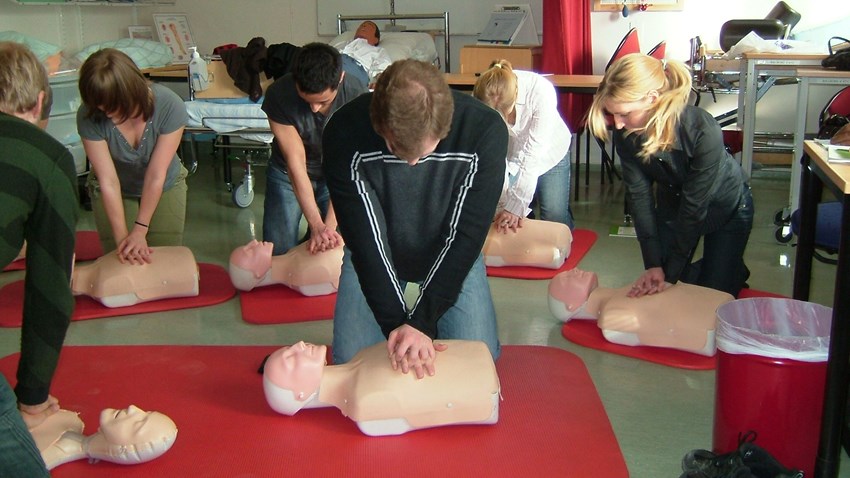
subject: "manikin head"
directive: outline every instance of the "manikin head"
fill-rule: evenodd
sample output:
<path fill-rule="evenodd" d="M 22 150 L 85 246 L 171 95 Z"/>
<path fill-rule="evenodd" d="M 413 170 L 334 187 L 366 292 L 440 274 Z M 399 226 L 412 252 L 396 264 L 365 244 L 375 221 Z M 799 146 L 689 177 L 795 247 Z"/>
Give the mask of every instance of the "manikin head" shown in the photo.
<path fill-rule="evenodd" d="M 355 32 L 354 39 L 365 39 L 370 45 L 375 46 L 380 42 L 380 31 L 376 23 L 367 20 L 360 24 Z"/>
<path fill-rule="evenodd" d="M 159 412 L 147 412 L 131 404 L 127 409 L 106 409 L 101 412 L 99 431 L 88 439 L 87 452 L 89 457 L 122 464 L 135 464 L 150 461 L 164 454 L 174 443 L 177 433 L 177 427 L 169 417 Z"/>
<path fill-rule="evenodd" d="M 556 317 L 565 322 L 578 313 L 586 303 L 592 291 L 598 287 L 598 277 L 595 273 L 574 268 L 560 273 L 553 277 L 549 284 L 548 290 L 550 310 Z"/>
<path fill-rule="evenodd" d="M 272 353 L 267 360 L 264 367 L 264 389 L 267 401 L 273 410 L 286 415 L 293 415 L 318 393 L 326 361 L 327 346 L 321 345 L 314 345 L 301 341 L 291 346 L 283 347 Z"/>
<path fill-rule="evenodd" d="M 271 271 L 273 243 L 269 242 L 261 242 L 253 240 L 245 245 L 237 248 L 231 253 L 229 271 L 232 283 L 237 289 L 248 291 L 252 289 L 264 279 Z"/>

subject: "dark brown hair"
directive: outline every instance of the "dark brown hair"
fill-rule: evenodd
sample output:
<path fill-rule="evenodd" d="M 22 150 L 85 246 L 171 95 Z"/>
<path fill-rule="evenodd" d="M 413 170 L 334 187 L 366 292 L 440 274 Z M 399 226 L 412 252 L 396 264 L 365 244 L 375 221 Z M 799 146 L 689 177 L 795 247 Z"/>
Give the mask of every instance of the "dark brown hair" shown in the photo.
<path fill-rule="evenodd" d="M 106 113 L 117 114 L 116 121 L 120 122 L 139 115 L 146 121 L 153 115 L 154 101 L 148 81 L 130 57 L 117 49 L 106 48 L 98 51 L 89 56 L 80 69 L 79 86 L 82 101 L 88 108 L 87 117 L 101 120 L 106 118 Z"/>

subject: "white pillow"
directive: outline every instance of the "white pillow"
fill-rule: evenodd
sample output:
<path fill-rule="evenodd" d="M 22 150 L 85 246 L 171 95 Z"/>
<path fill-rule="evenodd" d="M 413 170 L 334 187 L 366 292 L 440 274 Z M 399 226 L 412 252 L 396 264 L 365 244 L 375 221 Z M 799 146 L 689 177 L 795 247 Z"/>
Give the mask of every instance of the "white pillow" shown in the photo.
<path fill-rule="evenodd" d="M 109 48 L 117 49 L 128 55 L 136 64 L 140 69 L 164 66 L 168 64 L 172 61 L 173 57 L 172 50 L 162 42 L 140 39 L 135 39 L 123 38 L 123 39 L 107 41 L 90 45 L 85 48 L 76 54 L 74 57 L 82 63 L 93 53 L 102 49 Z"/>
<path fill-rule="evenodd" d="M 40 40 L 34 37 L 14 31 L 0 31 L 0 41 L 10 41 L 26 45 L 36 56 L 41 61 L 45 61 L 48 57 L 59 53 L 61 49 L 57 46 Z"/>
<path fill-rule="evenodd" d="M 436 61 L 438 57 L 436 47 L 433 39 L 430 34 L 422 32 L 381 32 L 381 37 L 378 46 L 383 47 L 393 61 L 410 58 L 418 60 L 432 63 Z M 355 31 L 346 31 L 334 38 L 329 44 L 339 49 L 352 40 L 354 36 Z"/>

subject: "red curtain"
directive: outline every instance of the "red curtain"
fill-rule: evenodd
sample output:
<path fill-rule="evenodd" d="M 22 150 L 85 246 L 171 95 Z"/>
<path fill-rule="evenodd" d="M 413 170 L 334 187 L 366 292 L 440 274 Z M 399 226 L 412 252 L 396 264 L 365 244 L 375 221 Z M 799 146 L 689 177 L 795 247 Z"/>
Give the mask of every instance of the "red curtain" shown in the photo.
<path fill-rule="evenodd" d="M 543 24 L 542 71 L 546 73 L 561 74 L 592 74 L 591 24 L 590 20 L 591 2 L 587 0 L 543 0 Z M 591 102 L 590 95 L 566 93 L 559 96 L 559 111 L 574 133 L 585 127 L 582 120 Z"/>

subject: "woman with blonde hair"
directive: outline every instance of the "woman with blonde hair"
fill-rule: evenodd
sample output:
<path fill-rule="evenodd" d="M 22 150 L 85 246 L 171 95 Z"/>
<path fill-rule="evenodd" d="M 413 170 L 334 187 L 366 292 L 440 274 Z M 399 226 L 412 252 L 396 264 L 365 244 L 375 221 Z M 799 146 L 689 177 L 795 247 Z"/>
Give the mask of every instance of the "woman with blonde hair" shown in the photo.
<path fill-rule="evenodd" d="M 749 273 L 742 259 L 753 223 L 753 204 L 751 192 L 742 168 L 725 149 L 721 130 L 715 119 L 706 111 L 688 104 L 691 87 L 691 73 L 683 63 L 655 59 L 645 54 L 630 54 L 620 59 L 607 70 L 588 112 L 588 123 L 591 134 L 607 140 L 609 120 L 614 124 L 613 139 L 621 159 L 628 199 L 646 270 L 633 285 L 630 296 L 658 293 L 679 280 L 727 292 L 736 297 Z M 702 260 L 691 263 L 700 238 L 704 238 Z"/>
<path fill-rule="evenodd" d="M 566 224 L 572 229 L 574 225 L 569 203 L 570 193 L 570 150 L 571 132 L 558 111 L 556 91 L 553 84 L 541 75 L 528 71 L 514 70 L 508 60 L 501 59 L 493 62 L 490 68 L 481 74 L 472 90 L 474 96 L 500 113 L 508 125 L 509 138 L 506 179 L 495 217 L 495 222 L 499 232 L 515 231 L 522 226 L 522 220 L 531 213 L 532 200 L 536 198 L 539 209 L 538 219 Z"/>

